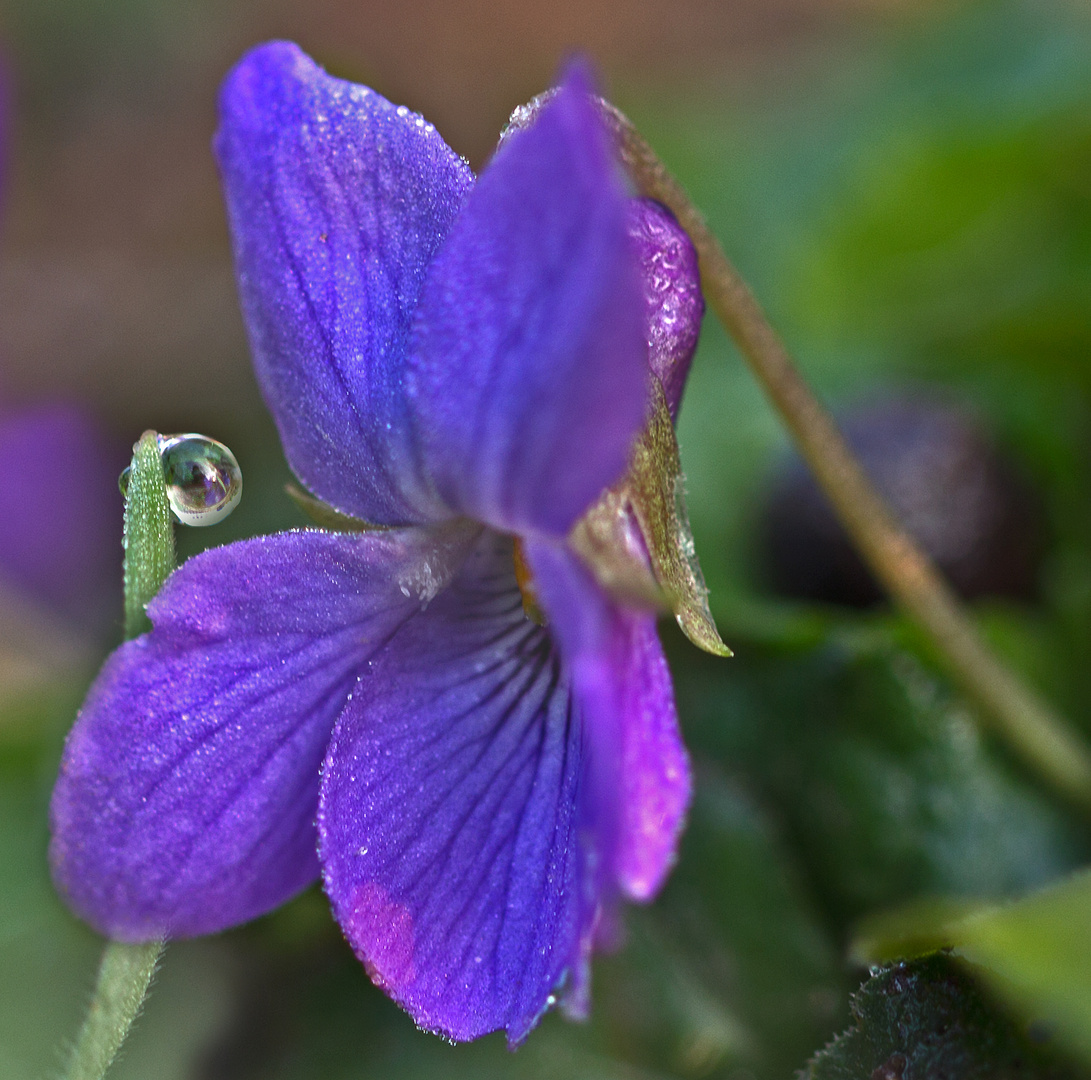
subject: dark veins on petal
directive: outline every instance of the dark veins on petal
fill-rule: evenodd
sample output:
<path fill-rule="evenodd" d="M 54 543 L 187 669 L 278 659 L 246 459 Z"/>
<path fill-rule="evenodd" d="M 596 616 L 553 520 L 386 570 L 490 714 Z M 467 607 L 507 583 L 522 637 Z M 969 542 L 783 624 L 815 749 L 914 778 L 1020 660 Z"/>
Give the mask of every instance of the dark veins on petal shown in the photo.
<path fill-rule="evenodd" d="M 504 1027 L 513 1043 L 524 1038 L 564 975 L 579 960 L 581 931 L 589 915 L 582 900 L 583 866 L 578 805 L 582 736 L 565 672 L 545 631 L 526 620 L 514 576 L 511 540 L 488 533 L 460 578 L 423 613 L 400 630 L 340 720 L 327 758 L 319 818 L 321 863 L 336 916 L 374 978 L 425 1027 L 462 1040 Z"/>

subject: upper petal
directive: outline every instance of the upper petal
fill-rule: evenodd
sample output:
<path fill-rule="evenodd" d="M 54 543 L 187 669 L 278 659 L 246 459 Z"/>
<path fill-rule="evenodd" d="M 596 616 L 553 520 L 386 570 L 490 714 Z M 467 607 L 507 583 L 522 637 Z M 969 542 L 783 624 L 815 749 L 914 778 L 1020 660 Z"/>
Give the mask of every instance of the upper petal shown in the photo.
<path fill-rule="evenodd" d="M 525 619 L 514 575 L 511 539 L 488 533 L 458 579 L 423 614 L 401 630 L 373 666 L 337 725 L 326 762 L 319 815 L 320 853 L 326 887 L 344 932 L 374 979 L 424 1027 L 461 1041 L 504 1028 L 513 1044 L 526 1036 L 564 977 L 582 964 L 589 944 L 586 861 L 578 810 L 583 754 L 581 721 L 547 632 Z"/>
<path fill-rule="evenodd" d="M 307 531 L 260 538 L 211 550 L 184 564 L 148 608 L 154 630 L 114 652 L 95 683 L 68 740 L 53 800 L 51 860 L 56 884 L 76 911 L 103 933 L 124 941 L 208 933 L 247 920 L 281 903 L 317 875 L 313 822 L 318 800 L 319 769 L 335 719 L 349 698 L 359 673 L 399 624 L 419 611 L 423 593 L 441 584 L 461 555 L 465 533 L 436 538 L 430 531 L 415 529 L 349 536 Z"/>
<path fill-rule="evenodd" d="M 581 79 L 573 78 L 556 93 L 531 126 L 508 137 L 478 182 L 429 272 L 413 334 L 409 382 L 427 469 L 444 498 L 455 508 L 505 531 L 564 534 L 604 488 L 622 475 L 631 443 L 645 416 L 648 374 L 640 283 L 627 230 L 627 201 L 606 134 Z"/>
<path fill-rule="evenodd" d="M 428 265 L 455 218 L 473 179 L 470 169 L 423 119 L 366 88 L 330 77 L 292 44 L 277 42 L 258 47 L 243 58 L 225 82 L 220 99 L 221 125 L 214 143 L 224 182 L 242 302 L 260 385 L 277 422 L 291 467 L 305 484 L 336 508 L 375 523 L 398 524 L 433 519 L 445 513 L 426 484 L 419 482 L 405 404 L 403 374 L 409 325 Z"/>

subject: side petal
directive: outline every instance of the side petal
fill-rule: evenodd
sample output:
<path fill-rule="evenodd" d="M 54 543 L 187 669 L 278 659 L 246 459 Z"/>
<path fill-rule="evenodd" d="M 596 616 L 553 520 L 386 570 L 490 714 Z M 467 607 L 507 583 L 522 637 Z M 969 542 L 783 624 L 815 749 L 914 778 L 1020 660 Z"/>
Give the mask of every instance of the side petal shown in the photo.
<path fill-rule="evenodd" d="M 325 766 L 318 822 L 323 876 L 338 922 L 374 980 L 425 1028 L 459 1041 L 504 1028 L 512 1045 L 523 1039 L 588 946 L 590 931 L 583 923 L 586 860 L 577 812 L 583 752 L 580 719 L 570 697 L 569 685 L 546 632 L 525 618 L 514 574 L 511 539 L 490 534 L 452 586 L 390 642 L 338 723 Z"/>
<path fill-rule="evenodd" d="M 330 77 L 294 45 L 277 41 L 249 52 L 226 79 L 220 98 L 221 124 L 214 144 L 224 183 L 242 302 L 260 385 L 277 422 L 290 465 L 307 487 L 338 509 L 374 523 L 402 524 L 434 519 L 446 514 L 428 488 L 417 481 L 404 397 L 403 374 L 409 326 L 427 268 L 474 182 L 470 169 L 420 116 L 396 107 L 368 88 Z"/>
<path fill-rule="evenodd" d="M 539 598 L 573 679 L 575 695 L 580 700 L 587 727 L 589 789 L 584 798 L 584 809 L 595 831 L 603 897 L 614 891 L 636 901 L 649 901 L 661 886 L 673 862 L 691 793 L 690 768 L 678 725 L 671 679 L 651 614 L 618 606 L 600 590 L 578 558 L 562 546 L 540 541 L 525 547 Z"/>
<path fill-rule="evenodd" d="M 649 375 L 643 329 L 643 300 L 627 226 L 627 201 L 604 130 L 582 81 L 576 77 L 555 94 L 531 126 L 507 138 L 482 176 L 429 272 L 413 334 L 408 378 L 427 469 L 445 500 L 458 510 L 505 531 L 565 534 L 587 507 L 624 472 L 630 446 L 644 419 Z"/>
<path fill-rule="evenodd" d="M 129 941 L 209 933 L 249 919 L 283 902 L 317 876 L 314 821 L 318 800 L 319 771 L 331 730 L 371 655 L 422 605 L 419 582 L 443 583 L 445 558 L 458 562 L 457 537 L 440 542 L 425 529 L 350 536 L 311 532 L 287 533 L 213 549 L 185 563 L 149 607 L 154 631 L 119 648 L 104 666 L 68 739 L 53 799 L 51 859 L 56 884 L 75 911 L 107 936 Z"/>

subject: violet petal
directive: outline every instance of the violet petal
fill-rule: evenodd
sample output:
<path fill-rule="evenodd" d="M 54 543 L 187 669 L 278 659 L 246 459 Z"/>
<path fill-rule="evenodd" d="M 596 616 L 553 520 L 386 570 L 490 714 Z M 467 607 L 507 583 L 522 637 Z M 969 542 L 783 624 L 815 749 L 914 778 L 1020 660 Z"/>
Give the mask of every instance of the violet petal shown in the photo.
<path fill-rule="evenodd" d="M 243 58 L 225 82 L 220 101 L 221 125 L 214 144 L 223 176 L 243 307 L 259 382 L 278 425 L 289 463 L 305 485 L 339 510 L 375 523 L 402 524 L 436 519 L 447 514 L 426 483 L 418 479 L 404 396 L 403 370 L 409 326 L 427 268 L 474 182 L 470 169 L 420 116 L 395 106 L 370 89 L 330 77 L 294 45 L 278 42 L 258 47 Z"/>
<path fill-rule="evenodd" d="M 434 574 L 447 548 L 425 529 L 349 536 L 310 531 L 278 534 L 209 550 L 178 569 L 149 607 L 154 631 L 119 648 L 105 664 L 69 737 L 53 799 L 51 858 L 55 882 L 72 907 L 102 933 L 125 941 L 209 933 L 246 920 L 283 903 L 318 873 L 315 827 L 320 767 L 331 730 L 373 652 L 380 650 L 397 627 L 420 611 L 420 594 L 408 584 L 420 580 L 422 564 Z"/>
<path fill-rule="evenodd" d="M 507 138 L 478 182 L 428 274 L 412 338 L 409 383 L 428 470 L 446 501 L 458 510 L 505 531 L 565 534 L 584 510 L 624 472 L 631 442 L 646 415 L 648 375 L 640 284 L 627 231 L 627 202 L 605 132 L 584 87 L 578 79 L 560 89 L 531 126 Z"/>
<path fill-rule="evenodd" d="M 667 208 L 649 199 L 633 199 L 629 207 L 629 233 L 635 245 L 643 285 L 649 365 L 662 384 L 672 419 L 676 419 L 686 380 L 697 344 L 704 310 L 697 255 L 690 238 Z"/>
<path fill-rule="evenodd" d="M 567 681 L 547 632 L 526 619 L 514 576 L 511 539 L 488 532 L 458 579 L 417 619 L 406 625 L 379 658 L 338 723 L 325 766 L 319 815 L 320 854 L 327 891 L 346 936 L 376 982 L 425 1028 L 460 1041 L 503 1028 L 514 1045 L 526 1036 L 589 936 L 581 925 L 584 861 L 576 809 L 582 757 L 581 726 L 570 699 Z"/>
<path fill-rule="evenodd" d="M 613 890 L 637 901 L 649 900 L 658 890 L 672 864 L 691 792 L 689 765 L 679 729 L 670 674 L 657 636 L 654 615 L 618 606 L 600 590 L 578 558 L 564 546 L 540 541 L 525 546 L 541 602 L 572 678 L 585 720 L 589 759 L 585 771 L 590 783 L 582 804 L 596 833 L 597 860 L 604 876 L 598 891 L 607 898 Z"/>

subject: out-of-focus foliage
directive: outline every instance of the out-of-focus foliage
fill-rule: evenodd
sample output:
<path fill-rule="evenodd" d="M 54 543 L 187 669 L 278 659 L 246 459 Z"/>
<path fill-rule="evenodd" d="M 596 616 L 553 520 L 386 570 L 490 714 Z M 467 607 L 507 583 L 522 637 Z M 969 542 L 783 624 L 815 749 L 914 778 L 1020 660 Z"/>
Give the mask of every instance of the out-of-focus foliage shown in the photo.
<path fill-rule="evenodd" d="M 679 688 L 681 708 L 699 744 L 736 772 L 783 820 L 826 907 L 841 925 L 863 913 L 922 895 L 1003 896 L 1023 891 L 1073 868 L 1089 853 L 1086 832 L 1026 782 L 979 733 L 956 698 L 908 653 L 889 646 L 829 643 L 814 647 L 755 647 L 745 651 L 745 661 L 728 670 L 703 663 Z"/>
<path fill-rule="evenodd" d="M 916 635 L 897 616 L 794 605 L 766 596 L 754 571 L 757 511 L 785 435 L 720 330 L 709 320 L 681 415 L 680 438 L 697 543 L 731 661 L 702 657 L 667 630 L 684 729 L 697 766 L 698 793 L 677 868 L 657 903 L 627 915 L 621 951 L 596 963 L 592 1020 L 578 1026 L 551 1015 L 514 1056 L 499 1038 L 455 1049 L 422 1034 L 375 989 L 339 937 L 317 888 L 258 924 L 202 943 L 171 945 L 158 986 L 115 1075 L 278 1080 L 432 1077 L 785 1078 L 846 1028 L 808 1074 L 820 1078 L 940 1076 L 923 1063 L 945 1062 L 950 1075 L 1064 1076 L 1071 1067 L 1027 1042 L 1028 1021 L 1046 1018 L 1077 1053 L 1091 1043 L 1087 974 L 1091 967 L 1090 899 L 1074 885 L 1034 893 L 1089 861 L 1091 828 L 978 729 L 961 698 L 936 674 Z M 688 187 L 823 394 L 840 405 L 907 382 L 967 405 L 1018 463 L 1041 497 L 1047 550 L 1038 606 L 987 604 L 976 611 L 997 649 L 1091 736 L 1091 65 L 1091 17 L 1076 4 L 1004 1 L 929 8 L 876 44 L 847 40 L 826 60 L 743 103 L 621 94 L 622 103 Z M 0 714 L 0 1076 L 37 1076 L 58 1063 L 57 1041 L 76 1030 L 99 950 L 51 894 L 45 862 L 47 796 L 62 736 L 90 672 L 75 665 L 45 693 Z M 100 78 L 92 50 L 124 24 L 126 41 L 109 55 L 113 78 L 144 33 L 159 56 L 174 26 L 191 26 L 204 6 L 178 3 L 172 15 L 143 0 L 119 6 L 53 3 L 17 20 L 37 85 Z M 915 901 L 997 902 L 1031 893 L 1035 898 L 981 917 L 979 937 L 953 938 L 978 966 L 935 957 L 871 977 L 849 1010 L 849 992 L 867 974 L 845 954 L 858 921 Z M 238 405 L 237 431 L 189 414 L 183 426 L 223 438 L 238 455 L 248 485 L 244 504 L 223 528 L 180 535 L 180 551 L 306 521 L 280 492 L 288 473 L 256 400 Z M 59 59 L 48 50 L 52 18 L 64 23 Z M 947 903 L 928 926 L 946 928 L 952 917 Z"/>

